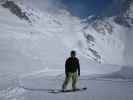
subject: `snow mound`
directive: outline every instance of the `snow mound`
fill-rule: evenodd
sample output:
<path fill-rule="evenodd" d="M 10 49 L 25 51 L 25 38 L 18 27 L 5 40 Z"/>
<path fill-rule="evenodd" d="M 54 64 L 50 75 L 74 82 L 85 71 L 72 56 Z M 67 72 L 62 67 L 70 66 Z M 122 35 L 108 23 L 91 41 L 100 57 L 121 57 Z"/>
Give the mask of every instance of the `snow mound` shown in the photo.
<path fill-rule="evenodd" d="M 128 80 L 132 81 L 133 79 L 133 67 L 125 66 L 123 67 L 119 70 L 119 71 L 111 73 L 111 74 L 104 75 L 103 78 L 114 79 L 119 79 Z"/>
<path fill-rule="evenodd" d="M 20 97 L 26 93 L 26 90 L 22 88 L 17 87 L 15 88 L 9 88 L 5 90 L 1 91 L 0 92 L 0 98 L 4 98 L 1 100 L 18 100 L 19 97 L 19 100 L 24 100 L 24 98 L 22 97 Z"/>

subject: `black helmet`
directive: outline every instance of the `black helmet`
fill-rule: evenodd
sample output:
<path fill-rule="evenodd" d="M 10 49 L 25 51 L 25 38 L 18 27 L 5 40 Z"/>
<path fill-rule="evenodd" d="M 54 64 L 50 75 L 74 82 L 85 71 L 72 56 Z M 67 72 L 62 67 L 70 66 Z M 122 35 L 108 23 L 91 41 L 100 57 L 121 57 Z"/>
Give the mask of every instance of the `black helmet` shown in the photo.
<path fill-rule="evenodd" d="M 76 51 L 72 50 L 71 52 L 71 56 L 76 56 Z"/>

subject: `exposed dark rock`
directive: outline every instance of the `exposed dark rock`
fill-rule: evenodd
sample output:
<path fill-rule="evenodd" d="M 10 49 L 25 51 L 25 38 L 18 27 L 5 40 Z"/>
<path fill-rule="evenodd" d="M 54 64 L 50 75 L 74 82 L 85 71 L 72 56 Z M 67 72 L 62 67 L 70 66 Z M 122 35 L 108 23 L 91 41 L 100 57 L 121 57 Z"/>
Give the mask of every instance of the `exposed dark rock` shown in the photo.
<path fill-rule="evenodd" d="M 3 4 L 2 5 L 3 7 L 9 9 L 10 11 L 21 19 L 23 19 L 31 23 L 30 19 L 28 17 L 25 12 L 23 12 L 21 8 L 12 1 L 7 1 Z"/>
<path fill-rule="evenodd" d="M 88 43 L 95 42 L 95 40 L 93 36 L 89 34 L 84 33 L 84 35 Z"/>
<path fill-rule="evenodd" d="M 99 61 L 97 60 L 101 59 L 101 57 L 96 50 L 95 50 L 91 48 L 89 48 L 89 51 L 93 52 L 91 53 L 97 58 L 95 60 Z"/>
<path fill-rule="evenodd" d="M 103 35 L 106 35 L 107 33 L 111 35 L 113 31 L 113 28 L 111 24 L 110 23 L 103 20 L 99 20 L 97 21 L 92 24 L 95 30 L 99 33 Z"/>
<path fill-rule="evenodd" d="M 127 18 L 122 17 L 124 16 L 117 16 L 114 20 L 117 24 L 127 27 L 131 28 L 129 27 L 131 27 L 130 23 L 125 19 L 129 19 Z"/>

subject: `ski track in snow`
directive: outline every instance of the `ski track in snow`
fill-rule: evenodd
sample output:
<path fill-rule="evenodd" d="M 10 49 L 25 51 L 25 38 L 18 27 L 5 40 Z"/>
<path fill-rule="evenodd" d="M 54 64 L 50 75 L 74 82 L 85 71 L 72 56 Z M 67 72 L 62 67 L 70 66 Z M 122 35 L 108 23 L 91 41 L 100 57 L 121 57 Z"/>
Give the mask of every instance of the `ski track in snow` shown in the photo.
<path fill-rule="evenodd" d="M 42 100 L 46 99 L 44 100 L 66 100 L 66 98 L 70 100 L 76 99 L 77 100 L 82 100 L 80 99 L 87 100 L 132 100 L 133 96 L 132 94 L 133 92 L 133 84 L 132 82 L 126 83 L 128 82 L 114 82 L 110 81 L 94 80 L 80 80 L 80 86 L 78 82 L 78 87 L 85 87 L 89 88 L 85 91 L 81 92 L 78 92 L 66 93 L 52 94 L 48 92 L 52 89 L 60 89 L 60 87 L 63 81 L 63 77 L 61 80 L 58 80 L 58 78 L 53 80 L 51 77 L 47 77 L 45 80 L 46 76 L 37 77 L 31 76 L 28 77 L 25 77 L 25 78 L 21 80 L 21 84 L 23 83 L 24 86 L 16 85 L 16 87 L 9 88 L 0 91 L 0 100 L 35 100 L 37 99 Z M 69 88 L 71 88 L 70 83 L 68 87 Z"/>

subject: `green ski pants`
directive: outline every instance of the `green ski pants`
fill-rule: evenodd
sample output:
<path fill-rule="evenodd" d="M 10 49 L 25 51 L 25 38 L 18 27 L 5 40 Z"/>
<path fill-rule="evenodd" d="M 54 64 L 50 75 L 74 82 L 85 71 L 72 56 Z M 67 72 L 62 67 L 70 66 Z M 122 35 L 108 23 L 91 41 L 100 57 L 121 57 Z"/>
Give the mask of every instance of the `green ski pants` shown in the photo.
<path fill-rule="evenodd" d="M 75 89 L 76 89 L 76 85 L 78 78 L 77 72 L 73 73 L 70 73 L 69 71 L 68 76 L 67 78 L 67 75 L 62 86 L 63 91 L 65 89 L 66 89 L 67 86 L 70 81 L 71 78 L 72 80 L 72 88 Z"/>

